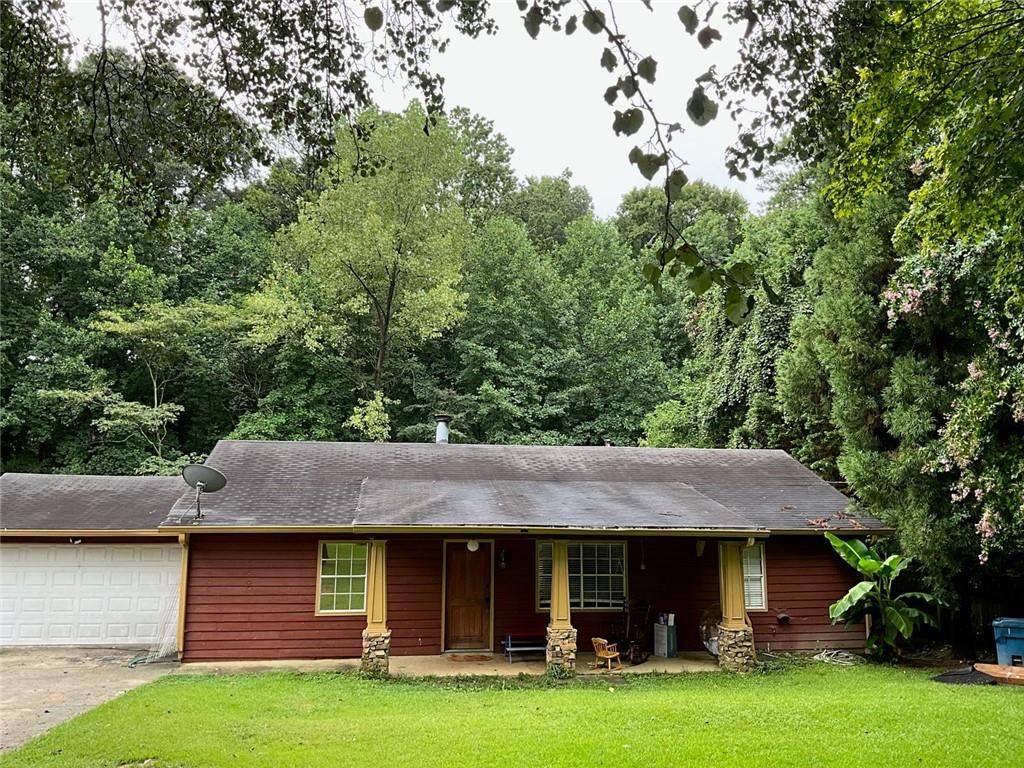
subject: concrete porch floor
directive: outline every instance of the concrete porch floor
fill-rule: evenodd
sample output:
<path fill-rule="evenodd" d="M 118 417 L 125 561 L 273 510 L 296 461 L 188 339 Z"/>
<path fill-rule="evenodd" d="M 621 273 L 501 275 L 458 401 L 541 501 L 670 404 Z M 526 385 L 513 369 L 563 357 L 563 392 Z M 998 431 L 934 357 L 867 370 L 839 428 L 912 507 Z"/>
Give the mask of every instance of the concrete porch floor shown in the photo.
<path fill-rule="evenodd" d="M 497 654 L 459 654 L 447 654 L 434 656 L 420 656 L 392 657 L 390 661 L 391 674 L 417 677 L 424 676 L 480 675 L 503 676 L 513 676 L 521 674 L 540 675 L 545 673 L 546 667 L 542 656 L 537 655 L 522 659 L 516 659 L 510 664 L 506 656 Z M 623 663 L 622 670 L 614 669 L 611 674 L 678 673 L 719 671 L 717 660 L 704 653 L 683 653 L 675 658 L 660 658 L 651 656 L 645 663 L 633 666 Z M 581 675 L 609 675 L 607 668 L 595 669 L 590 666 L 595 660 L 594 653 L 579 653 L 577 659 L 577 672 Z"/>
<path fill-rule="evenodd" d="M 390 660 L 390 674 L 411 677 L 475 675 L 494 676 L 541 675 L 545 673 L 545 661 L 537 656 L 515 660 L 511 665 L 503 654 L 453 653 L 438 655 L 414 656 L 392 656 Z M 320 660 L 293 660 L 214 662 L 193 662 L 180 665 L 175 674 L 229 674 L 279 671 L 284 672 L 318 672 L 341 671 L 359 669 L 359 659 L 324 659 Z M 616 669 L 610 674 L 717 672 L 719 668 L 716 660 L 705 653 L 683 653 L 672 659 L 652 657 L 642 664 L 633 666 L 624 664 L 621 670 Z M 590 667 L 595 658 L 593 653 L 580 653 L 577 660 L 577 672 L 582 675 L 609 675 L 606 669 L 595 670 Z"/>

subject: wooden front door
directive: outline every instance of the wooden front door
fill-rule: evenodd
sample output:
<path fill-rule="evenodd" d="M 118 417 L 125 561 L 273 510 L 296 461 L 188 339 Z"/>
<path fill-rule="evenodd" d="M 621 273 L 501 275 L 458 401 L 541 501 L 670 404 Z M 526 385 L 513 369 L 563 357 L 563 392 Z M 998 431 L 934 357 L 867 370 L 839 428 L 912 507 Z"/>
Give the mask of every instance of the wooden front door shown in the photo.
<path fill-rule="evenodd" d="M 445 650 L 490 650 L 491 568 L 491 543 L 480 542 L 477 551 L 470 553 L 465 542 L 446 542 L 445 625 Z"/>

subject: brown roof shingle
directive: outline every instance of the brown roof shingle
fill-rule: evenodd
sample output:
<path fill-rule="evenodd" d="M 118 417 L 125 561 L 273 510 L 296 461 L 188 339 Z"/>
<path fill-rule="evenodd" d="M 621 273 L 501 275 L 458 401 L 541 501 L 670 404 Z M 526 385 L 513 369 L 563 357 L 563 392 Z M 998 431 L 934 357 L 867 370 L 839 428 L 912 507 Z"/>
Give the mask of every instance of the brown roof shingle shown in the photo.
<path fill-rule="evenodd" d="M 780 450 L 665 449 L 610 447 L 571 447 L 404 443 L 265 442 L 224 440 L 218 443 L 206 462 L 228 476 L 225 489 L 203 497 L 204 520 L 198 526 L 404 526 L 687 530 L 691 529 L 770 530 L 815 529 L 810 520 L 828 518 L 830 527 L 880 529 L 882 524 L 872 518 L 849 519 L 843 514 L 850 500 Z M 185 493 L 175 505 L 166 525 L 192 524 L 192 495 Z"/>
<path fill-rule="evenodd" d="M 187 487 L 179 477 L 100 476 L 6 473 L 0 476 L 0 532 L 32 530 L 46 531 L 63 530 L 85 531 L 138 530 L 155 530 Z"/>

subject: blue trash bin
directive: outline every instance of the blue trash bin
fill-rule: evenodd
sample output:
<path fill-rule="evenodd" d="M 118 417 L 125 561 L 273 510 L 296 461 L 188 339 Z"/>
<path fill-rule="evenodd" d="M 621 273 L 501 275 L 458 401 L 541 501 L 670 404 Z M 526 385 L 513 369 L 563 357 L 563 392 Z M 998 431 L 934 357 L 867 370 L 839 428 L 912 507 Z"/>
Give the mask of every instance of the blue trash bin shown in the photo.
<path fill-rule="evenodd" d="M 1024 666 L 1024 618 L 997 618 L 993 622 L 997 656 L 997 664 L 1007 666 Z"/>

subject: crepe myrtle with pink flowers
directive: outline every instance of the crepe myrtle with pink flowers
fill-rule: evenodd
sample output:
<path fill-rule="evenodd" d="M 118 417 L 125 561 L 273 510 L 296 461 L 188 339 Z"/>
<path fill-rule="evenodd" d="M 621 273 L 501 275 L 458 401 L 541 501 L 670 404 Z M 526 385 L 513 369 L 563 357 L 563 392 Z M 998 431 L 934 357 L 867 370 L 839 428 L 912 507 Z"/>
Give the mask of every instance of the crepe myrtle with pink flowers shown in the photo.
<path fill-rule="evenodd" d="M 938 440 L 928 449 L 933 456 L 923 464 L 922 472 L 947 481 L 952 520 L 963 522 L 980 565 L 989 569 L 994 556 L 1002 554 L 1000 569 L 1016 560 L 1024 533 L 1024 308 L 1021 299 L 991 279 L 988 267 L 994 250 L 1005 247 L 1007 233 L 993 233 L 970 247 L 958 244 L 914 253 L 903 258 L 879 297 L 888 326 L 898 343 L 901 334 L 914 334 L 933 344 L 944 344 L 951 394 L 937 432 Z"/>

